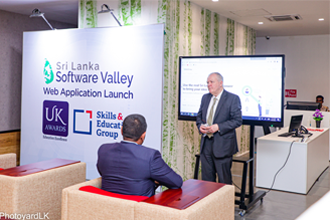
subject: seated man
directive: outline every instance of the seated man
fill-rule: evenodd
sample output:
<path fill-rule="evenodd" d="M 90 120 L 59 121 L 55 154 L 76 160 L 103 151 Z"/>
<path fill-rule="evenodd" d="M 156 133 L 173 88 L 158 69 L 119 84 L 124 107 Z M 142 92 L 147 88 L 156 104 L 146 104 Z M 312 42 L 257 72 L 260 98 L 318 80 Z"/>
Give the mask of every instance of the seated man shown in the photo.
<path fill-rule="evenodd" d="M 98 158 L 97 167 L 99 172 L 102 177 L 102 189 L 110 192 L 129 195 L 151 196 L 155 194 L 155 190 L 158 183 L 171 189 L 180 188 L 182 185 L 182 178 L 171 169 L 163 160 L 159 151 L 142 146 L 146 135 L 146 130 L 147 126 L 145 118 L 142 115 L 134 114 L 126 117 L 124 121 L 121 130 L 124 140 L 119 143 L 103 144 L 98 151 Z"/>
<path fill-rule="evenodd" d="M 318 95 L 316 98 L 316 102 L 321 104 L 320 111 L 329 112 L 329 108 L 327 106 L 323 105 L 324 99 L 325 98 L 321 95 Z"/>

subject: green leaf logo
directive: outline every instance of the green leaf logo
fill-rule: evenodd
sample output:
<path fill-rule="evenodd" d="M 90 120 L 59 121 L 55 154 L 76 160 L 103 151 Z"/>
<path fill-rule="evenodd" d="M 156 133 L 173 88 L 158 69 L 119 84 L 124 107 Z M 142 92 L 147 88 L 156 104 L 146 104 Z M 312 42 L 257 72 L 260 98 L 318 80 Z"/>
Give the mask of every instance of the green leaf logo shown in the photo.
<path fill-rule="evenodd" d="M 54 79 L 54 74 L 51 66 L 48 60 L 46 58 L 45 61 L 46 59 L 43 73 L 44 75 L 46 84 L 50 84 Z"/>

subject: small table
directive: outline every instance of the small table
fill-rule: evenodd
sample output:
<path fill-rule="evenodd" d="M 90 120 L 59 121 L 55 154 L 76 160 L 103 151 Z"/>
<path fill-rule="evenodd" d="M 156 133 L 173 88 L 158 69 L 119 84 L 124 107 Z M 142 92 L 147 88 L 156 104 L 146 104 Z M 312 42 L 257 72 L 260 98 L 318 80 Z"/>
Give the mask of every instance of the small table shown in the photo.
<path fill-rule="evenodd" d="M 192 205 L 217 190 L 226 185 L 226 184 L 197 180 L 193 179 L 189 179 L 183 183 L 182 188 L 178 189 L 169 189 L 161 193 L 155 195 L 143 201 L 143 202 L 174 208 L 182 210 Z"/>
<path fill-rule="evenodd" d="M 24 176 L 30 174 L 36 173 L 51 169 L 69 165 L 81 162 L 79 161 L 63 159 L 56 158 L 51 160 L 38 162 L 20 166 L 15 167 L 3 170 L 0 170 L 0 175 L 15 176 Z"/>

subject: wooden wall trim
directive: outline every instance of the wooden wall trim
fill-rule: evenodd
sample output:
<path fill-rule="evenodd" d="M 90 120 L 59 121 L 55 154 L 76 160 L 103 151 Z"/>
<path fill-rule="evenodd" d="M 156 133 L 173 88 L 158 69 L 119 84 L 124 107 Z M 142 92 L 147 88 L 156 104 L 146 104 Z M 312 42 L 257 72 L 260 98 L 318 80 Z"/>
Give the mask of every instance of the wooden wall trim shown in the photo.
<path fill-rule="evenodd" d="M 15 153 L 17 156 L 17 167 L 20 163 L 20 130 L 13 130 L 15 131 L 0 132 L 0 154 L 13 153 Z"/>

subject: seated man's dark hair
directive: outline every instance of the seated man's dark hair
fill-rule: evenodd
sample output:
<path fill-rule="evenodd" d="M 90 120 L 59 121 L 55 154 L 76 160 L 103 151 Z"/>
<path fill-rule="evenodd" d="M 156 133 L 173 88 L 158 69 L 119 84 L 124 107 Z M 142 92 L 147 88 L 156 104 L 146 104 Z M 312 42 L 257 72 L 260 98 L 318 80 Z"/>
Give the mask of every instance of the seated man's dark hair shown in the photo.
<path fill-rule="evenodd" d="M 131 114 L 133 115 L 128 115 L 125 119 L 124 118 L 122 130 L 123 128 L 123 137 L 126 138 L 133 139 L 131 140 L 137 141 L 146 130 L 147 126 L 146 120 L 145 120 L 144 116 L 137 114 Z"/>
<path fill-rule="evenodd" d="M 324 101 L 324 97 L 322 95 L 318 95 L 316 98 L 316 99 L 321 98 L 322 100 L 323 101 Z"/>

